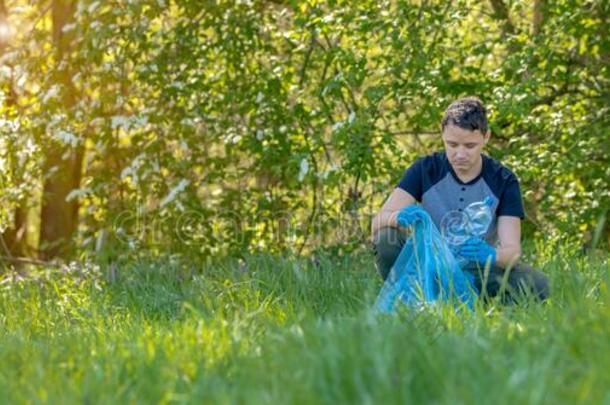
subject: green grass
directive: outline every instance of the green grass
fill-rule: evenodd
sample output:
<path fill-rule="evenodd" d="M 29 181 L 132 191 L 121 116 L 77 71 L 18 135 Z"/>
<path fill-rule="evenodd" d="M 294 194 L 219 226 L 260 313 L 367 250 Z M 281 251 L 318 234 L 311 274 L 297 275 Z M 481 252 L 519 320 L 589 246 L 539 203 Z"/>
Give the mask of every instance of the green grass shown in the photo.
<path fill-rule="evenodd" d="M 494 303 L 457 314 L 446 305 L 415 314 L 406 310 L 395 316 L 375 316 L 370 309 L 380 286 L 369 254 L 359 254 L 340 259 L 325 257 L 317 269 L 307 261 L 259 256 L 247 258 L 245 267 L 234 260 L 203 268 L 174 264 L 169 261 L 130 264 L 119 268 L 114 282 L 93 268 L 75 272 L 40 271 L 21 281 L 11 281 L 7 275 L 0 292 L 0 403 L 157 403 L 463 403 L 610 403 L 610 318 L 607 258 L 574 257 L 569 251 L 539 252 L 538 263 L 552 279 L 553 295 L 548 303 L 503 307 Z"/>

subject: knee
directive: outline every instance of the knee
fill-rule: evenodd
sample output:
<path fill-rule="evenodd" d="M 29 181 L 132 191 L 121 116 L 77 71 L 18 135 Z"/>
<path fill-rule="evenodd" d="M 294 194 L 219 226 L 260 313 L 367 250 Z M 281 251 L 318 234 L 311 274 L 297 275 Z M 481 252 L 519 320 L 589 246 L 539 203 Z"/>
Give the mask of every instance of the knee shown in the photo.
<path fill-rule="evenodd" d="M 376 247 L 391 247 L 401 243 L 402 240 L 400 236 L 400 230 L 396 228 L 390 227 L 386 227 L 379 229 L 374 238 L 374 243 Z"/>
<path fill-rule="evenodd" d="M 523 273 L 523 277 L 521 277 L 521 281 L 524 287 L 531 291 L 534 296 L 541 301 L 548 299 L 551 293 L 550 281 L 547 275 L 545 275 L 542 271 L 532 268 L 528 266 L 525 266 L 520 269 Z"/>
<path fill-rule="evenodd" d="M 533 270 L 533 283 L 534 291 L 536 294 L 537 298 L 543 301 L 550 297 L 551 291 L 550 282 L 548 276 L 538 270 Z"/>
<path fill-rule="evenodd" d="M 376 255 L 382 257 L 395 257 L 400 251 L 404 243 L 404 240 L 399 229 L 388 227 L 379 230 L 375 237 L 373 242 Z"/>
<path fill-rule="evenodd" d="M 379 230 L 375 236 L 373 243 L 378 271 L 384 280 L 387 276 L 401 250 L 405 240 L 404 237 L 399 229 L 387 227 Z"/>

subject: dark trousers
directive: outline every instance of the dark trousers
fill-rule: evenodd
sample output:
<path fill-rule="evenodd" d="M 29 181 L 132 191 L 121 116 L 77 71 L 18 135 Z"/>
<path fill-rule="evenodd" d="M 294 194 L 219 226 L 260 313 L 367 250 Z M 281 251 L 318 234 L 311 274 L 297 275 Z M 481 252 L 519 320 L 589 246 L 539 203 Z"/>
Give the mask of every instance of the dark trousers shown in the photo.
<path fill-rule="evenodd" d="M 518 263 L 510 269 L 506 269 L 496 266 L 491 267 L 487 275 L 484 268 L 464 270 L 474 274 L 475 285 L 483 298 L 496 296 L 500 295 L 504 301 L 511 302 L 519 299 L 519 296 L 530 294 L 541 300 L 547 299 L 550 294 L 550 286 L 548 278 L 544 273 L 529 266 Z M 373 243 L 378 271 L 383 279 L 386 279 L 408 236 L 405 232 L 396 228 L 387 227 L 379 230 Z"/>

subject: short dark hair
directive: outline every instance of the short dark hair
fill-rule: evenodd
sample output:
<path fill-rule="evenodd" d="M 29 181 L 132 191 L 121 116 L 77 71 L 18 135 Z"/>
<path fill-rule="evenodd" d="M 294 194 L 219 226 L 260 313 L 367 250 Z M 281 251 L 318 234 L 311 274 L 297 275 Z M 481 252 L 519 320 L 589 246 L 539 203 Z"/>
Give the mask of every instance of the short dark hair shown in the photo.
<path fill-rule="evenodd" d="M 486 114 L 486 110 L 481 100 L 475 97 L 466 97 L 454 101 L 445 111 L 441 124 L 442 132 L 448 125 L 454 125 L 463 129 L 474 131 L 477 130 L 484 134 L 488 131 L 488 123 Z"/>

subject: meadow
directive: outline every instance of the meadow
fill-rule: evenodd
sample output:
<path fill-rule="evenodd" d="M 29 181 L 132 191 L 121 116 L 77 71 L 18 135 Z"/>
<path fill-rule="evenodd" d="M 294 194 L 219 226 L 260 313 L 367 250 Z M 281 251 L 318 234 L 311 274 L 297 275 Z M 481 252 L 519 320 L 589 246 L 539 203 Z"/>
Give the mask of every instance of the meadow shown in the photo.
<path fill-rule="evenodd" d="M 371 308 L 381 285 L 369 251 L 340 256 L 326 255 L 314 262 L 304 258 L 257 255 L 200 265 L 167 259 L 134 260 L 117 266 L 113 271 L 95 264 L 33 270 L 25 277 L 4 273 L 0 295 L 0 402 L 5 403 L 426 403 L 610 403 L 610 316 L 608 284 L 609 263 L 606 255 L 591 256 L 561 247 L 543 249 L 539 246 L 532 258 L 552 279 L 553 297 L 543 304 L 528 301 L 505 307 L 498 302 L 478 303 L 474 311 L 455 312 L 450 306 L 435 306 L 422 311 L 402 310 L 391 316 L 377 316 Z"/>

